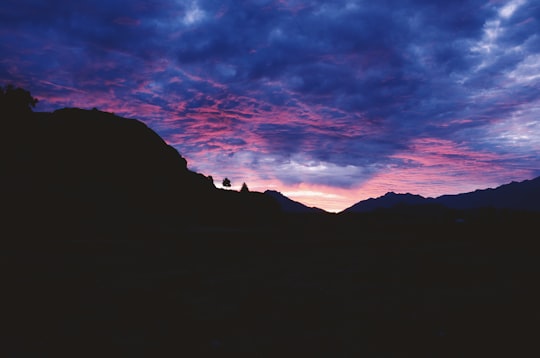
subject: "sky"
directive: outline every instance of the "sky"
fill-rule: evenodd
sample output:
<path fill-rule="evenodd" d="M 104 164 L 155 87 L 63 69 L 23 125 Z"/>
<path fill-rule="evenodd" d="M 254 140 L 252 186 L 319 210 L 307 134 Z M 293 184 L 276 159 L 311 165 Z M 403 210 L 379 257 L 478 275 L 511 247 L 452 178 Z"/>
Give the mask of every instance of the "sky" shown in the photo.
<path fill-rule="evenodd" d="M 145 122 L 186 158 L 190 169 L 213 177 L 218 188 L 227 176 L 236 190 L 245 182 L 252 191 L 277 190 L 302 203 L 337 212 L 367 198 L 380 196 L 388 192 L 419 194 L 428 197 L 467 192 L 540 176 L 540 3 L 536 0 L 466 0 L 444 1 L 414 0 L 334 0 L 330 1 L 304 0 L 76 0 L 2 0 L 0 7 L 0 83 L 24 87 L 40 100 L 35 111 L 50 111 L 64 107 L 95 108 Z"/>

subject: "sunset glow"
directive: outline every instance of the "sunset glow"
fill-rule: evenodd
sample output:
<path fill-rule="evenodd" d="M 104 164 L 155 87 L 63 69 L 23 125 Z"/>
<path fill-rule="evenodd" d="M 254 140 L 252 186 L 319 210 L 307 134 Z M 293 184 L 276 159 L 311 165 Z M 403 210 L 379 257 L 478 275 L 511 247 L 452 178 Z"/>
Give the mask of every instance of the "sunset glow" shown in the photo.
<path fill-rule="evenodd" d="M 290 0 L 216 1 L 205 0 L 107 1 L 47 1 L 7 0 L 0 5 L 0 84 L 12 84 L 26 88 L 40 101 L 35 111 L 50 111 L 65 107 L 95 108 L 144 121 L 187 159 L 189 168 L 214 178 L 217 186 L 227 176 L 235 190 L 245 182 L 252 191 L 276 190 L 304 204 L 338 212 L 366 198 L 380 196 L 389 191 L 435 196 L 465 192 L 540 176 L 540 7 L 534 0 L 468 0 L 441 2 L 411 1 L 312 1 Z"/>

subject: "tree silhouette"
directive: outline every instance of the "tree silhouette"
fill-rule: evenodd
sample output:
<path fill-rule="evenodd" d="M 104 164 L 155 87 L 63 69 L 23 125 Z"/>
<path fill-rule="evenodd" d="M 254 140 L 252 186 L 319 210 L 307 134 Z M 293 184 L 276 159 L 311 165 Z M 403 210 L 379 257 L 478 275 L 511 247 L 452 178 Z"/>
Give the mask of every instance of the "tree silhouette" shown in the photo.
<path fill-rule="evenodd" d="M 222 183 L 223 187 L 227 187 L 230 188 L 231 186 L 231 181 L 227 178 L 225 178 Z"/>
<path fill-rule="evenodd" d="M 19 87 L 15 88 L 13 85 L 9 84 L 5 88 L 0 86 L 0 108 L 5 111 L 6 110 L 14 112 L 31 112 L 32 110 L 38 102 L 38 99 L 31 96 L 30 92 Z"/>
<path fill-rule="evenodd" d="M 249 192 L 249 189 L 245 182 L 242 185 L 240 192 Z"/>

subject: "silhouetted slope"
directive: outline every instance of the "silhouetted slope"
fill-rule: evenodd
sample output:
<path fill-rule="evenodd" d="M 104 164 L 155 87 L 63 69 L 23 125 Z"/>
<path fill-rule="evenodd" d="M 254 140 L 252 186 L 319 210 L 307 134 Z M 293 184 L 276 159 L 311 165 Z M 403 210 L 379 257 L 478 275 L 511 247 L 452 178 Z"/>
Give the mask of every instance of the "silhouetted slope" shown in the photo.
<path fill-rule="evenodd" d="M 4 212 L 10 212 L 5 218 L 15 235 L 22 236 L 44 232 L 62 235 L 124 234 L 135 235 L 163 230 L 177 230 L 184 225 L 213 225 L 222 221 L 222 217 L 227 217 L 230 225 L 244 225 L 241 216 L 234 218 L 232 213 L 249 212 L 251 216 L 259 213 L 263 216 L 277 211 L 276 204 L 254 193 L 237 198 L 241 193 L 233 192 L 224 196 L 213 184 L 209 178 L 189 170 L 185 159 L 142 122 L 95 110 L 64 109 L 49 113 L 8 113 L 1 136 L 1 161 L 4 174 L 1 179 Z"/>
<path fill-rule="evenodd" d="M 256 228 L 268 228 L 277 225 L 281 217 L 280 208 L 277 202 L 272 198 L 260 192 L 241 192 L 219 189 L 213 200 L 207 203 L 211 210 L 208 215 L 212 218 L 212 222 L 223 226 L 236 226 Z"/>
<path fill-rule="evenodd" d="M 435 198 L 425 198 L 419 195 L 388 193 L 381 197 L 377 198 L 371 198 L 357 203 L 343 211 L 343 213 L 352 213 L 369 212 L 378 209 L 386 209 L 393 208 L 397 206 L 414 206 L 432 204 L 442 205 L 447 208 L 454 209 L 477 209 L 484 208 L 507 209 L 529 211 L 540 211 L 540 177 L 535 179 L 512 183 L 503 185 L 494 189 L 477 190 L 472 192 L 454 195 L 445 195 Z"/>
<path fill-rule="evenodd" d="M 279 204 L 282 211 L 286 213 L 323 213 L 327 212 L 322 209 L 314 207 L 309 207 L 303 204 L 293 200 L 287 197 L 281 193 L 277 191 L 271 190 L 267 190 L 263 193 L 275 199 Z"/>
<path fill-rule="evenodd" d="M 435 199 L 437 202 L 450 208 L 461 209 L 493 208 L 532 211 L 540 211 L 540 177 L 533 179 L 520 182 L 514 182 L 500 186 L 494 189 L 477 190 L 473 192 L 456 195 L 444 195 Z"/>
<path fill-rule="evenodd" d="M 385 209 L 392 208 L 399 205 L 420 205 L 429 203 L 431 200 L 423 197 L 419 195 L 414 195 L 409 193 L 405 194 L 397 194 L 393 192 L 387 192 L 384 196 L 377 198 L 371 198 L 360 202 L 344 210 L 343 212 L 369 212 L 378 209 Z"/>

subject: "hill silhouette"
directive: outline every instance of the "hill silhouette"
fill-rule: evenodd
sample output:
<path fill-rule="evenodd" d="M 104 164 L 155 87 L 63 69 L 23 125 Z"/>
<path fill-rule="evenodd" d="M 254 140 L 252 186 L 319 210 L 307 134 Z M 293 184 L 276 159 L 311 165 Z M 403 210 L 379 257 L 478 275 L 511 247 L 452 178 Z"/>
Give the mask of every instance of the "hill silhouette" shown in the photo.
<path fill-rule="evenodd" d="M 256 225 L 277 215 L 279 208 L 274 201 L 260 193 L 227 191 L 216 189 L 209 177 L 190 171 L 184 158 L 142 122 L 95 110 L 63 109 L 48 113 L 36 113 L 29 111 L 14 111 L 9 107 L 3 114 L 4 120 L 1 138 L 1 158 L 4 174 L 1 179 L 4 212 L 8 213 L 3 230 L 8 230 L 15 236 L 31 236 L 37 233 L 50 233 L 54 236 L 81 235 L 137 236 L 164 231 L 178 231 L 188 225 L 216 225 L 235 226 Z"/>
<path fill-rule="evenodd" d="M 434 201 L 450 208 L 461 209 L 469 209 L 490 208 L 540 212 L 540 177 L 533 179 L 505 184 L 493 189 L 485 189 L 457 195 L 444 195 L 435 199 Z"/>
<path fill-rule="evenodd" d="M 282 211 L 286 213 L 304 213 L 302 214 L 311 213 L 323 213 L 327 212 L 322 209 L 315 207 L 309 207 L 299 202 L 295 201 L 291 199 L 279 192 L 274 190 L 267 190 L 263 193 L 275 199 L 280 205 Z"/>
<path fill-rule="evenodd" d="M 404 194 L 397 194 L 393 192 L 387 192 L 384 196 L 377 198 L 372 198 L 365 200 L 361 201 L 346 209 L 341 212 L 345 213 L 350 212 L 355 212 L 359 213 L 364 212 L 369 212 L 377 209 L 386 208 L 391 208 L 400 205 L 418 205 L 427 203 L 429 200 L 421 196 L 408 193 Z"/>
<path fill-rule="evenodd" d="M 409 193 L 403 194 L 398 194 L 390 192 L 379 198 L 372 198 L 361 201 L 344 210 L 343 213 L 357 213 L 368 212 L 380 209 L 387 209 L 401 206 L 438 205 L 451 209 L 469 210 L 486 208 L 499 209 L 540 212 L 540 177 L 533 179 L 505 184 L 493 189 L 486 189 L 465 193 L 453 195 L 445 195 L 435 198 L 426 198 L 419 195 L 414 195 Z"/>

